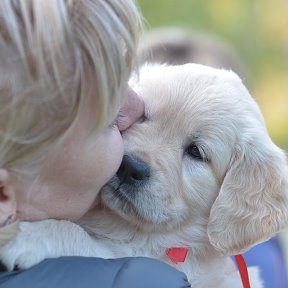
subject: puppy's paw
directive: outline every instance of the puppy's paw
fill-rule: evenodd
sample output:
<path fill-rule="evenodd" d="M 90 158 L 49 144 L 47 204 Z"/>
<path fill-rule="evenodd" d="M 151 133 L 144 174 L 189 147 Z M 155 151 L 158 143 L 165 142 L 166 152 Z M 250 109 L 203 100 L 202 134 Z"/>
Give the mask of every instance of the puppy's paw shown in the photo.
<path fill-rule="evenodd" d="M 17 267 L 25 269 L 30 267 L 40 262 L 43 258 L 44 250 L 41 244 L 33 238 L 33 232 L 36 223 L 21 222 L 20 225 L 20 230 L 17 236 L 3 247 L 0 252 L 0 257 L 1 261 L 4 265 L 10 271 Z"/>
<path fill-rule="evenodd" d="M 45 221 L 33 222 L 20 222 L 20 231 L 17 236 L 3 247 L 0 252 L 0 260 L 9 271 L 13 270 L 14 268 L 25 269 L 29 268 L 39 263 L 46 258 L 52 258 L 60 256 L 59 253 L 59 244 L 57 248 L 57 243 L 61 243 L 61 239 L 57 236 L 62 234 L 57 232 L 64 231 L 60 228 L 74 226 L 75 224 L 68 221 L 44 220 Z"/>

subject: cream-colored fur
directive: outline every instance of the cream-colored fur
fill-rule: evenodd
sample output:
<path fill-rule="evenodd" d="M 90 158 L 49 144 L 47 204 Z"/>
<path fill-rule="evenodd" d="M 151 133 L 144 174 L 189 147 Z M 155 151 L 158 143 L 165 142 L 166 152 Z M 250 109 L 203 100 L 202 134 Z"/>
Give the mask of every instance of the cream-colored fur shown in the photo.
<path fill-rule="evenodd" d="M 21 223 L 21 231 L 16 239 L 8 244 L 2 252 L 1 259 L 11 269 L 16 264 L 21 267 L 29 267 L 48 257 L 57 257 L 63 255 L 97 256 L 107 258 L 130 256 L 147 256 L 163 260 L 186 273 L 191 284 L 195 288 L 242 287 L 238 271 L 229 256 L 244 252 L 257 243 L 267 240 L 287 224 L 288 202 L 287 164 L 285 155 L 269 138 L 262 115 L 257 105 L 237 76 L 232 72 L 212 68 L 195 64 L 189 64 L 181 66 L 145 66 L 141 69 L 139 78 L 131 78 L 131 85 L 140 95 L 144 97 L 146 108 L 144 121 L 135 124 L 123 134 L 125 145 L 125 155 L 133 156 L 147 164 L 150 172 L 148 179 L 130 184 L 121 183 L 116 175 L 101 192 L 97 206 L 78 223 L 86 230 L 71 222 L 51 220 L 34 223 Z M 184 263 L 174 264 L 166 257 L 166 249 L 172 247 L 189 247 L 188 258 Z M 257 288 L 262 286 L 257 268 L 249 268 L 251 287 Z M 193 146 L 198 148 L 202 159 L 192 156 L 189 149 Z"/>

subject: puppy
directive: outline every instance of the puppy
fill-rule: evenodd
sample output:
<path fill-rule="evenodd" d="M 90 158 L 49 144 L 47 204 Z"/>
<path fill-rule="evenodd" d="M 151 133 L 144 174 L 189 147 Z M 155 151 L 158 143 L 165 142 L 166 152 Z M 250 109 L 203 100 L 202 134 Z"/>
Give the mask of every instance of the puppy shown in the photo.
<path fill-rule="evenodd" d="M 139 76 L 131 79 L 131 85 L 144 99 L 146 107 L 143 121 L 135 124 L 123 134 L 125 145 L 125 155 L 119 171 L 102 190 L 96 207 L 77 224 L 66 221 L 47 220 L 35 223 L 22 223 L 19 235 L 2 250 L 1 259 L 10 270 L 16 265 L 25 268 L 37 263 L 45 258 L 67 255 L 97 256 L 107 258 L 130 256 L 147 256 L 162 260 L 185 272 L 192 286 L 196 288 L 209 287 L 243 287 L 238 272 L 229 256 L 241 253 L 258 243 L 267 240 L 287 224 L 288 184 L 287 178 L 288 172 L 285 155 L 269 138 L 262 115 L 259 108 L 237 76 L 232 72 L 195 64 L 188 64 L 181 66 L 172 66 L 146 65 L 141 70 Z M 188 248 L 186 260 L 182 263 L 175 263 L 167 255 L 172 247 Z M 257 268 L 248 268 L 252 288 L 262 287 Z"/>

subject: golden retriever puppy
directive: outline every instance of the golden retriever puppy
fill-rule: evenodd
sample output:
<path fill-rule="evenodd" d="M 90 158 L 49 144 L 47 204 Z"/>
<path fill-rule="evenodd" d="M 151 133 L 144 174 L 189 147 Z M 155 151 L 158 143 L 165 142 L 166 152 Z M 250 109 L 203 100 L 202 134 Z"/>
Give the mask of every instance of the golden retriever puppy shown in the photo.
<path fill-rule="evenodd" d="M 142 68 L 138 77 L 131 79 L 131 84 L 136 91 L 143 96 L 146 104 L 145 119 L 123 133 L 125 144 L 125 155 L 119 171 L 102 190 L 95 208 L 80 221 L 79 225 L 66 221 L 48 220 L 36 223 L 21 223 L 21 231 L 16 239 L 8 244 L 2 252 L 2 260 L 10 269 L 17 265 L 21 267 L 29 267 L 45 258 L 66 255 L 98 256 L 107 258 L 129 256 L 147 256 L 163 260 L 186 273 L 193 288 L 232 288 L 243 287 L 237 270 L 229 256 L 242 253 L 257 243 L 266 240 L 283 228 L 287 224 L 288 190 L 288 172 L 285 154 L 270 140 L 259 108 L 237 76 L 232 72 L 195 64 L 188 64 L 180 66 L 171 66 L 147 65 Z M 181 264 L 167 256 L 174 246 L 188 249 L 186 260 Z M 257 268 L 248 268 L 252 288 L 262 287 Z"/>

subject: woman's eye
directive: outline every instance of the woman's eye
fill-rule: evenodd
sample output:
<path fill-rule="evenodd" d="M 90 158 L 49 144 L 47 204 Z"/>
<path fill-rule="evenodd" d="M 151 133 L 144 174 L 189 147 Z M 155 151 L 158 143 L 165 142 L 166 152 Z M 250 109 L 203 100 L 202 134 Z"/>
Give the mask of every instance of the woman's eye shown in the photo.
<path fill-rule="evenodd" d="M 188 146 L 185 151 L 186 154 L 191 157 L 195 159 L 202 160 L 204 160 L 203 157 L 198 148 L 196 145 L 192 144 L 193 145 Z"/>

